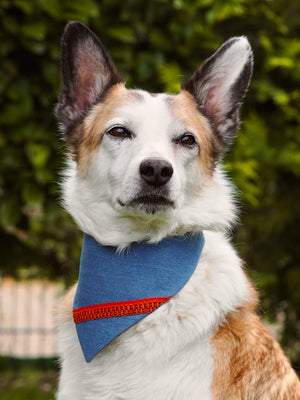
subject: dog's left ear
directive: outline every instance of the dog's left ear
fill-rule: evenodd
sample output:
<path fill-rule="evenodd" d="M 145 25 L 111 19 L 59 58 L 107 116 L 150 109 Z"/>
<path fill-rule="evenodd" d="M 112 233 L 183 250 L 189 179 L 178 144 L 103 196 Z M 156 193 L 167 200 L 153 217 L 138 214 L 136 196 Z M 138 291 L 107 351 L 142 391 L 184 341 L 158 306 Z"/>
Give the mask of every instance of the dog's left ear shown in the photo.
<path fill-rule="evenodd" d="M 112 60 L 100 41 L 88 27 L 78 21 L 74 21 L 67 24 L 63 35 L 61 47 L 61 57 L 62 87 L 56 111 L 57 118 L 61 124 L 67 140 L 73 138 L 68 138 L 68 131 L 87 114 L 88 110 L 105 95 L 106 91 L 113 85 L 124 81 L 114 65 Z"/>
<path fill-rule="evenodd" d="M 249 85 L 252 73 L 253 63 L 253 57 L 250 45 L 246 37 L 234 37 L 225 42 L 211 57 L 206 60 L 182 86 L 182 89 L 191 93 L 197 101 L 200 111 L 209 119 L 217 139 L 216 155 L 222 154 L 227 148 L 233 139 L 239 124 L 239 118 L 238 111 Z"/>

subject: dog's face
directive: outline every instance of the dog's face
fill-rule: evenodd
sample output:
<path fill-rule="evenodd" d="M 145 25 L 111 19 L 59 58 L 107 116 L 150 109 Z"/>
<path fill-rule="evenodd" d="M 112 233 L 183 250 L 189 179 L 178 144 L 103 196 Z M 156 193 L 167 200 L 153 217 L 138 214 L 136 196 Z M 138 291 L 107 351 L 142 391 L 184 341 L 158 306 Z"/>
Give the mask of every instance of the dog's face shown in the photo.
<path fill-rule="evenodd" d="M 153 95 L 143 91 L 133 90 L 127 90 L 122 83 L 111 87 L 102 103 L 96 106 L 90 115 L 83 124 L 86 135 L 80 145 L 77 159 L 80 172 L 84 177 L 89 171 L 97 181 L 96 186 L 100 189 L 105 188 L 108 199 L 120 213 L 142 213 L 151 214 L 163 212 L 169 209 L 177 209 L 199 189 L 203 180 L 209 179 L 212 171 L 212 151 L 209 138 L 209 125 L 196 109 L 196 105 L 188 94 L 175 96 L 171 96 L 163 94 Z M 185 116 L 183 110 L 193 108 L 197 116 L 190 121 Z"/>
<path fill-rule="evenodd" d="M 183 84 L 181 92 L 177 95 L 153 94 L 140 90 L 128 90 L 101 43 L 88 28 L 77 22 L 67 25 L 62 44 L 62 65 L 63 85 L 57 112 L 65 139 L 69 145 L 72 158 L 70 162 L 64 189 L 66 207 L 84 231 L 91 234 L 105 244 L 125 244 L 133 240 L 160 238 L 169 234 L 227 224 L 233 215 L 230 188 L 219 171 L 217 163 L 232 139 L 238 124 L 238 109 L 248 86 L 252 68 L 252 54 L 247 40 L 243 37 L 230 39 Z"/>

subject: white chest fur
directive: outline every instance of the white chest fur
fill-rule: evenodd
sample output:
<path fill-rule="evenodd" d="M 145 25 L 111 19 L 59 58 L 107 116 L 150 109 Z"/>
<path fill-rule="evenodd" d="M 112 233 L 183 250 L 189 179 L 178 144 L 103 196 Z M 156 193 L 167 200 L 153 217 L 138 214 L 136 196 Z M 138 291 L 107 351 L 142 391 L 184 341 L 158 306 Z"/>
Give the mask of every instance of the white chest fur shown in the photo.
<path fill-rule="evenodd" d="M 153 400 L 212 399 L 210 392 L 213 370 L 213 349 L 210 340 L 227 313 L 244 303 L 248 297 L 248 286 L 246 278 L 240 266 L 240 260 L 230 245 L 220 234 L 205 232 L 206 243 L 199 263 L 195 272 L 190 280 L 182 290 L 168 302 L 120 336 L 96 356 L 90 363 L 86 363 L 79 345 L 73 321 L 71 319 L 71 304 L 65 304 L 63 309 L 69 308 L 68 315 L 61 316 L 64 321 L 61 325 L 59 335 L 62 358 L 62 372 L 58 400 L 93 400 L 97 399 L 106 400 Z M 73 300 L 69 297 L 69 303 Z"/>

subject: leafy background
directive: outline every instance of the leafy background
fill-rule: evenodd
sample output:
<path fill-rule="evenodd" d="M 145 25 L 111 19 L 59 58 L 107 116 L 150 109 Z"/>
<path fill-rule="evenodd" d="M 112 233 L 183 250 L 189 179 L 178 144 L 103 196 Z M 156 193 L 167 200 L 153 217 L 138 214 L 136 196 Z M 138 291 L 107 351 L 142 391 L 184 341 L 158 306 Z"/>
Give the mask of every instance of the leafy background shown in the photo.
<path fill-rule="evenodd" d="M 253 47 L 255 55 L 255 70 L 252 84 L 242 111 L 243 124 L 235 144 L 225 160 L 226 167 L 238 188 L 241 207 L 240 223 L 234 232 L 234 241 L 262 295 L 261 314 L 281 329 L 281 342 L 296 367 L 300 365 L 300 331 L 299 314 L 300 306 L 299 238 L 300 213 L 299 200 L 300 152 L 300 115 L 299 111 L 300 89 L 300 3 L 296 0 L 154 0 L 149 1 L 91 0 L 0 0 L 0 219 L 1 273 L 21 277 L 45 276 L 56 279 L 63 278 L 68 285 L 75 279 L 77 272 L 81 235 L 71 220 L 62 209 L 59 202 L 59 175 L 64 163 L 64 147 L 57 132 L 54 110 L 60 84 L 59 60 L 61 35 L 66 21 L 76 19 L 88 24 L 99 36 L 112 55 L 129 86 L 158 91 L 177 92 L 182 79 L 187 76 L 224 41 L 232 36 L 247 35 Z"/>

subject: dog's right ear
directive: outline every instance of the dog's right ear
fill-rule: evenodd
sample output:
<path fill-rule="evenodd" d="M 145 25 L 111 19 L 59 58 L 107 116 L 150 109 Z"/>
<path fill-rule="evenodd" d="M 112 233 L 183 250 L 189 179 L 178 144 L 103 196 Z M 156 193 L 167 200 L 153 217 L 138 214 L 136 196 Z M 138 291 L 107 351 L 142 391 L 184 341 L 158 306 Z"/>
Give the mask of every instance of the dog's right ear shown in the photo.
<path fill-rule="evenodd" d="M 124 81 L 122 77 L 120 76 L 109 55 L 105 50 L 99 39 L 84 24 L 75 21 L 67 24 L 62 39 L 61 62 L 62 82 L 62 86 L 58 104 L 56 108 L 56 114 L 61 126 L 63 132 L 68 140 L 68 132 L 86 115 L 88 111 L 95 103 L 99 102 L 109 88 L 113 85 Z"/>

